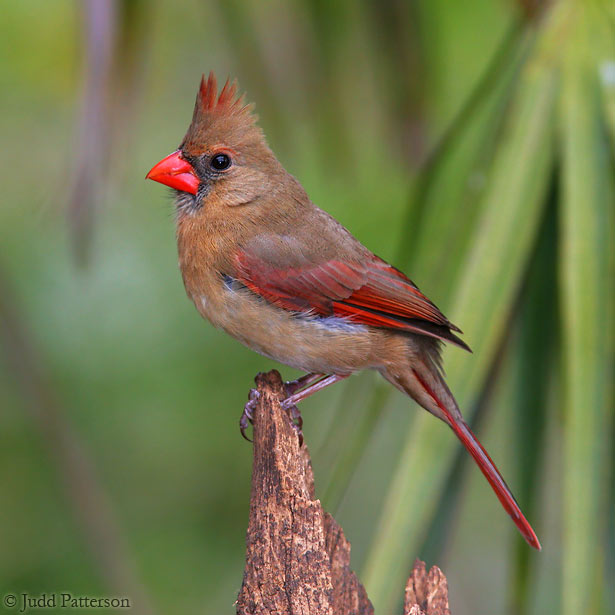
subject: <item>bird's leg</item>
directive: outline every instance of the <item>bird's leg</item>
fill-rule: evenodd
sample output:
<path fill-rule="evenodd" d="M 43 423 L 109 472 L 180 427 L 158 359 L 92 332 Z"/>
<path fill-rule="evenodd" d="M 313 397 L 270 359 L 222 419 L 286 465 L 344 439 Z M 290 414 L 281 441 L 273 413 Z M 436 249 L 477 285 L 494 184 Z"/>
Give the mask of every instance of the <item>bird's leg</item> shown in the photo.
<path fill-rule="evenodd" d="M 301 414 L 296 404 L 313 394 L 349 376 L 349 374 L 342 375 L 338 374 L 325 375 L 321 374 L 308 374 L 290 384 L 303 383 L 294 389 L 299 391 L 290 395 L 281 402 L 282 408 L 289 412 L 294 427 L 298 434 L 300 447 L 303 442 L 302 426 L 303 422 Z"/>
<path fill-rule="evenodd" d="M 310 377 L 309 386 L 304 385 L 304 388 L 286 398 L 282 402 L 282 407 L 287 410 L 292 406 L 302 401 L 313 394 L 325 388 L 330 385 L 335 383 L 348 377 L 351 374 L 331 374 L 323 377 L 323 374 L 309 374 L 303 377 L 304 378 Z"/>
<path fill-rule="evenodd" d="M 300 390 L 308 386 L 314 382 L 324 377 L 326 374 L 314 373 L 308 373 L 303 376 L 295 380 L 285 382 L 284 384 L 286 395 L 290 396 L 296 393 Z"/>

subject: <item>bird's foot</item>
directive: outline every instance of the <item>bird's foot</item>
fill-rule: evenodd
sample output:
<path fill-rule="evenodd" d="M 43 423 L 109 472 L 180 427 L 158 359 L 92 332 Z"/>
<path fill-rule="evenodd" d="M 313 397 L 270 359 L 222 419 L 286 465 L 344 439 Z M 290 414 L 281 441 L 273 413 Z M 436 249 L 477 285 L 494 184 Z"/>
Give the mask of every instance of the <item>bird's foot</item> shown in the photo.
<path fill-rule="evenodd" d="M 239 422 L 240 430 L 242 437 L 251 443 L 253 441 L 246 435 L 246 431 L 249 425 L 253 423 L 253 413 L 260 396 L 258 389 L 251 389 L 248 396 L 249 400 L 245 405 Z"/>
<path fill-rule="evenodd" d="M 299 440 L 299 447 L 301 447 L 303 443 L 303 431 L 302 433 L 303 420 L 300 412 L 297 406 L 293 401 L 293 399 L 289 397 L 281 402 L 282 407 L 289 415 L 291 420 L 291 424 L 293 428 L 296 432 Z"/>
<path fill-rule="evenodd" d="M 300 447 L 303 443 L 303 435 L 302 431 L 303 421 L 297 404 L 314 393 L 348 376 L 348 374 L 332 374 L 328 375 L 315 373 L 309 373 L 298 379 L 284 383 L 286 398 L 280 402 L 282 407 L 289 415 L 293 426 L 298 435 Z M 257 389 L 250 389 L 249 400 L 246 404 L 240 420 L 240 431 L 245 440 L 252 441 L 245 434 L 248 427 L 253 421 L 253 413 L 260 395 Z"/>

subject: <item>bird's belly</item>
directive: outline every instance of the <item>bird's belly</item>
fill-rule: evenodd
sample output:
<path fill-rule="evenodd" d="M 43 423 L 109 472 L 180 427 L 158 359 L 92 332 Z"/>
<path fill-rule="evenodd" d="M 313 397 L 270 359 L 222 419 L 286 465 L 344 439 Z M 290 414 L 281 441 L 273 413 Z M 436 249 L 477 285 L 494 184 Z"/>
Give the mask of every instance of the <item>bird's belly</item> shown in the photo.
<path fill-rule="evenodd" d="M 324 318 L 292 313 L 270 304 L 247 289 L 233 289 L 225 287 L 224 291 L 213 296 L 201 295 L 193 298 L 198 311 L 215 326 L 223 330 L 257 352 L 277 361 L 303 371 L 322 373 L 349 373 L 368 367 L 380 367 L 374 359 L 374 348 L 375 334 L 367 326 L 351 323 L 344 319 L 334 317 Z"/>

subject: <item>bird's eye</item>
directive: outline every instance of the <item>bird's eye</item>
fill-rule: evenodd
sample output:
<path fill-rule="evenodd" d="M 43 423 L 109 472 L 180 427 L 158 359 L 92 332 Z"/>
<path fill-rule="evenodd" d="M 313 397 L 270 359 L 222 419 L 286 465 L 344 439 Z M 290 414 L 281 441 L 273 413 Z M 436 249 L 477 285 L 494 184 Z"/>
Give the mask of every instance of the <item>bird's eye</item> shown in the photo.
<path fill-rule="evenodd" d="M 231 163 L 231 158 L 226 154 L 215 154 L 211 159 L 210 163 L 212 168 L 218 171 L 226 170 L 230 167 Z"/>

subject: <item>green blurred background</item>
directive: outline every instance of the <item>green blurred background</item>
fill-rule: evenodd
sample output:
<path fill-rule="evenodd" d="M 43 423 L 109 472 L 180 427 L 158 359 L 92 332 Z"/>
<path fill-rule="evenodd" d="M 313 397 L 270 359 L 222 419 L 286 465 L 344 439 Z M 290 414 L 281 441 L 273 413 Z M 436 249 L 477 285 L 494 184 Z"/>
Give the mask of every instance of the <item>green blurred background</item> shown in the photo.
<path fill-rule="evenodd" d="M 379 613 L 400 612 L 404 583 L 416 555 L 445 570 L 453 614 L 614 612 L 613 430 L 614 300 L 615 14 L 611 2 L 481 0 L 345 1 L 26 1 L 0 4 L 0 122 L 2 126 L 0 240 L 0 592 L 70 592 L 75 595 L 129 596 L 138 613 L 232 613 L 242 577 L 252 450 L 239 436 L 237 423 L 255 372 L 277 367 L 203 322 L 185 296 L 178 270 L 170 195 L 143 176 L 153 164 L 177 147 L 188 125 L 201 72 L 235 77 L 256 107 L 272 148 L 317 204 L 333 214 L 373 251 L 402 268 L 464 332 L 474 355 L 452 348 L 444 353 L 449 382 L 468 418 L 503 473 L 543 543 L 542 554 L 527 548 L 479 472 L 446 427 L 367 373 L 306 401 L 302 409 L 319 495 L 352 542 L 353 563 Z"/>

